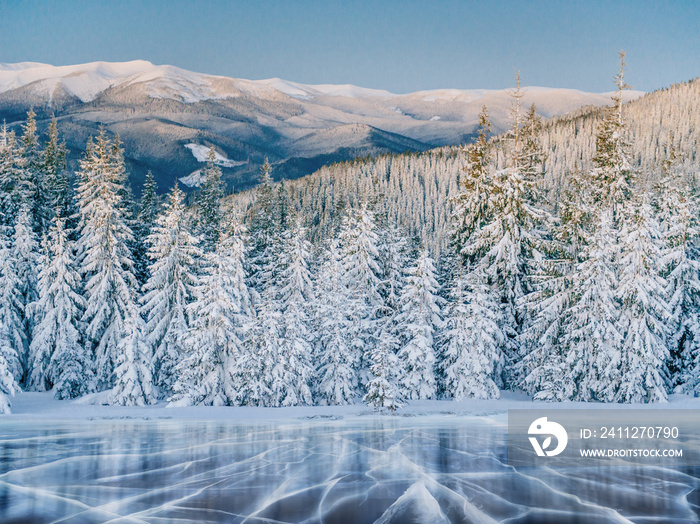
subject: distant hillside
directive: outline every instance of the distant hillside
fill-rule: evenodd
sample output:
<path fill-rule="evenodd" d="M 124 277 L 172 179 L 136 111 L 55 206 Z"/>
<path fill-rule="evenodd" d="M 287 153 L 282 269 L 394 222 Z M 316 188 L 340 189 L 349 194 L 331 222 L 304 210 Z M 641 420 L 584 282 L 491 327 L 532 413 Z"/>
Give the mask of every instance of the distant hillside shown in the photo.
<path fill-rule="evenodd" d="M 290 183 L 290 188 L 300 208 L 314 225 L 316 237 L 321 237 L 334 220 L 334 211 L 338 201 L 351 203 L 368 198 L 379 198 L 379 209 L 408 229 L 411 235 L 419 235 L 429 246 L 440 249 L 446 245 L 452 208 L 450 200 L 458 191 L 459 174 L 466 162 L 466 155 L 461 147 L 445 147 L 414 154 L 390 155 L 342 163 L 322 168 L 312 175 Z M 700 140 L 700 80 L 696 79 L 649 94 L 625 105 L 625 115 L 633 160 L 642 172 L 652 176 L 663 158 L 671 136 L 677 151 L 679 168 L 691 179 L 700 175 L 698 144 Z M 603 109 L 588 107 L 569 115 L 558 117 L 544 123 L 541 138 L 548 159 L 546 181 L 553 203 L 557 200 L 561 188 L 566 185 L 567 175 L 573 172 L 588 169 L 595 149 L 595 133 L 603 114 Z M 240 195 L 240 203 L 245 206 L 248 196 Z M 499 163 L 503 160 L 498 158 L 493 161 Z"/>
<path fill-rule="evenodd" d="M 273 165 L 275 178 L 298 178 L 334 162 L 386 153 L 421 152 L 435 147 L 464 143 L 470 139 L 476 125 L 476 117 L 482 105 L 489 106 L 497 133 L 506 128 L 510 103 L 509 90 L 432 90 L 403 95 L 348 85 L 305 85 L 278 79 L 254 81 L 199 74 L 171 66 L 156 66 L 144 60 L 122 63 L 101 62 L 59 67 L 36 63 L 0 64 L 0 118 L 18 129 L 31 107 L 38 115 L 40 130 L 44 130 L 52 114 L 59 119 L 61 133 L 70 149 L 70 165 L 74 168 L 89 136 L 96 134 L 100 126 L 121 136 L 133 185 L 138 186 L 148 169 L 153 171 L 162 191 L 168 189 L 177 177 L 191 183 L 198 178 L 194 174 L 202 165 L 194 153 L 196 146 L 216 147 L 227 182 L 240 189 L 254 185 L 261 164 L 267 156 Z M 560 115 L 582 106 L 606 104 L 610 96 L 565 89 L 532 88 L 525 88 L 524 104 L 535 103 L 543 117 Z M 629 92 L 630 100 L 643 93 Z"/>

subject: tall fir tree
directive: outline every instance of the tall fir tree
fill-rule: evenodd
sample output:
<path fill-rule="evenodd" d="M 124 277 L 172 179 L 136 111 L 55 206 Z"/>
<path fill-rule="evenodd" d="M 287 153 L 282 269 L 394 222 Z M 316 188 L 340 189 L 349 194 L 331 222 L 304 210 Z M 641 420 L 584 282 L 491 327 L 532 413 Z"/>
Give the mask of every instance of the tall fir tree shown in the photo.
<path fill-rule="evenodd" d="M 81 331 L 82 327 L 80 320 L 85 306 L 85 300 L 80 294 L 82 285 L 80 276 L 76 268 L 72 244 L 64 227 L 66 220 L 57 212 L 52 220 L 48 240 L 49 254 L 39 276 L 39 300 L 36 308 L 38 323 L 34 329 L 30 349 L 31 360 L 28 386 L 37 391 L 54 390 L 54 395 L 59 399 L 79 397 L 95 389 L 91 358 L 83 343 Z"/>
<path fill-rule="evenodd" d="M 41 257 L 39 244 L 32 226 L 32 221 L 30 206 L 24 203 L 20 209 L 15 221 L 12 245 L 12 257 L 15 262 L 16 274 L 19 280 L 19 286 L 18 291 L 22 305 L 24 329 L 27 339 L 31 340 L 31 334 L 36 323 L 34 303 L 38 300 L 38 275 Z M 30 372 L 30 362 L 34 359 L 30 351 L 23 356 L 22 364 L 25 368 L 25 374 L 23 382 L 27 379 Z"/>
<path fill-rule="evenodd" d="M 0 129 L 0 217 L 3 226 L 11 226 L 15 221 L 21 205 L 28 201 L 24 181 L 26 177 L 26 171 L 24 167 L 26 163 L 22 155 L 22 151 L 13 132 L 9 130 L 5 122 Z"/>
<path fill-rule="evenodd" d="M 148 254 L 152 261 L 149 271 L 150 277 L 144 287 L 144 291 L 142 312 L 147 317 L 146 332 L 148 341 L 154 351 L 154 359 L 157 385 L 163 389 L 162 394 L 169 394 L 176 379 L 174 370 L 178 363 L 186 356 L 183 344 L 189 328 L 187 316 L 187 308 L 192 299 L 194 288 L 197 284 L 195 265 L 201 254 L 198 244 L 198 239 L 189 232 L 183 193 L 176 184 L 170 193 L 163 213 L 157 220 L 152 233 L 147 240 L 150 247 Z"/>
<path fill-rule="evenodd" d="M 374 213 L 364 204 L 357 210 L 349 209 L 344 219 L 340 233 L 342 269 L 341 279 L 351 294 L 355 294 L 359 299 L 350 303 L 348 313 L 352 323 L 350 337 L 353 350 L 359 357 L 358 361 L 359 365 L 357 372 L 361 386 L 363 390 L 370 379 L 371 354 L 373 346 L 376 344 L 381 331 L 377 321 L 383 314 L 384 302 L 380 294 L 380 277 L 381 271 L 377 261 L 379 254 L 377 246 L 378 239 L 375 229 Z"/>
<path fill-rule="evenodd" d="M 20 281 L 16 272 L 16 261 L 9 246 L 9 241 L 4 234 L 0 233 L 0 359 L 2 359 L 2 369 L 0 373 L 2 383 L 1 390 L 4 395 L 13 395 L 22 379 L 24 374 L 23 361 L 26 357 L 27 345 L 27 340 L 23 318 L 23 305 L 20 292 Z M 0 399 L 3 406 L 10 400 L 4 402 Z M 12 376 L 12 380 L 7 377 L 8 373 Z M 5 409 L 9 409 L 8 403 Z"/>
<path fill-rule="evenodd" d="M 610 244 L 613 228 L 611 210 L 599 210 L 594 214 L 593 230 L 588 236 L 584 259 L 574 266 L 572 276 L 572 298 L 564 313 L 564 326 L 561 341 L 563 356 L 554 363 L 560 367 L 552 372 L 560 378 L 554 383 L 546 372 L 540 381 L 531 378 L 531 392 L 542 391 L 538 397 L 551 400 L 614 401 L 615 390 L 609 387 L 615 379 L 616 370 L 612 363 L 625 335 L 620 326 L 620 307 L 616 297 L 617 289 L 617 264 L 618 250 L 616 244 Z M 548 370 L 552 370 L 552 364 L 547 362 Z"/>
<path fill-rule="evenodd" d="M 267 158 L 261 169 L 260 182 L 255 190 L 254 202 L 249 216 L 250 232 L 250 251 L 248 259 L 248 270 L 250 286 L 254 301 L 256 301 L 261 293 L 276 281 L 278 274 L 278 266 L 276 262 L 282 244 L 281 237 L 283 230 L 278 211 L 278 199 L 271 173 L 272 168 Z"/>
<path fill-rule="evenodd" d="M 39 139 L 35 113 L 31 108 L 27 114 L 27 119 L 22 128 L 21 147 L 21 153 L 23 160 L 23 176 L 21 180 L 23 199 L 22 205 L 28 206 L 32 229 L 40 234 L 48 229 L 48 220 L 51 211 L 48 205 L 48 198 L 43 161 L 43 153 Z"/>
<path fill-rule="evenodd" d="M 314 393 L 320 403 L 330 405 L 350 404 L 358 395 L 357 371 L 359 366 L 359 356 L 352 346 L 349 337 L 353 325 L 346 311 L 355 309 L 350 303 L 358 299 L 349 293 L 347 286 L 338 276 L 342 273 L 342 264 L 340 251 L 337 239 L 332 238 L 323 254 L 323 259 L 316 278 L 316 291 L 314 312 L 315 346 L 314 354 L 317 370 Z"/>
<path fill-rule="evenodd" d="M 666 294 L 671 315 L 668 344 L 670 353 L 669 368 L 671 384 L 675 392 L 700 396 L 700 254 L 698 250 L 698 232 L 693 217 L 697 215 L 696 200 L 685 196 L 691 191 L 680 180 L 678 173 L 667 173 L 656 188 L 656 214 L 660 217 L 661 234 L 663 235 L 662 272 L 668 282 Z"/>
<path fill-rule="evenodd" d="M 616 390 L 615 401 L 628 403 L 651 402 L 665 402 L 670 385 L 667 366 L 669 355 L 667 343 L 668 327 L 672 319 L 666 297 L 666 281 L 659 275 L 660 247 L 660 230 L 647 193 L 637 202 L 633 201 L 621 234 L 622 241 L 620 261 L 621 267 L 619 286 L 617 293 L 621 306 L 620 327 L 626 331 L 619 355 L 613 357 L 612 366 L 617 370 L 607 388 Z"/>
<path fill-rule="evenodd" d="M 624 219 L 624 212 L 625 202 L 631 197 L 631 185 L 636 177 L 629 160 L 627 150 L 629 145 L 625 137 L 625 124 L 623 116 L 623 91 L 631 88 L 624 80 L 625 52 L 619 52 L 620 68 L 615 80 L 617 91 L 613 98 L 614 105 L 606 111 L 604 119 L 598 128 L 596 138 L 596 151 L 593 161 L 595 166 L 590 175 L 593 180 L 593 199 L 598 206 L 612 209 L 612 227 L 619 229 Z"/>
<path fill-rule="evenodd" d="M 400 385 L 402 389 L 402 397 L 409 399 L 430 399 L 435 397 L 437 392 L 437 383 L 435 373 L 436 360 L 435 351 L 435 335 L 441 326 L 440 309 L 441 301 L 437 294 L 438 286 L 435 276 L 434 262 L 426 250 L 423 250 L 415 265 L 407 270 L 406 281 L 400 299 L 400 312 L 396 318 L 400 335 L 400 342 L 398 356 L 401 368 Z"/>
<path fill-rule="evenodd" d="M 440 337 L 441 358 L 439 364 L 444 382 L 443 390 L 447 396 L 457 400 L 465 398 L 498 398 L 500 394 L 498 384 L 503 384 L 501 379 L 505 365 L 505 357 L 502 350 L 506 338 L 500 327 L 502 323 L 498 317 L 500 310 L 493 297 L 484 275 L 472 272 L 467 275 L 459 275 L 454 281 L 444 313 L 444 328 Z"/>
<path fill-rule="evenodd" d="M 202 174 L 203 182 L 197 198 L 197 233 L 202 240 L 202 248 L 204 252 L 212 251 L 219 239 L 221 216 L 221 206 L 224 195 L 224 185 L 221 179 L 222 175 L 221 169 L 216 162 L 216 152 L 212 146 L 208 153 L 206 165 Z"/>
<path fill-rule="evenodd" d="M 108 389 L 114 385 L 114 371 L 120 360 L 120 344 L 126 333 L 126 321 L 138 315 L 136 303 L 136 283 L 130 249 L 133 235 L 124 215 L 123 190 L 126 175 L 122 156 L 114 149 L 114 145 L 102 131 L 94 143 L 89 143 L 77 174 L 80 181 L 77 190 L 77 198 L 80 217 L 78 251 L 80 258 L 80 270 L 84 277 L 87 304 L 83 319 L 86 325 L 86 338 L 93 349 L 98 389 Z"/>
<path fill-rule="evenodd" d="M 73 197 L 73 190 L 66 167 L 66 145 L 59 141 L 57 120 L 53 117 L 48 129 L 48 140 L 43 150 L 42 167 L 45 179 L 44 184 L 46 191 L 46 205 L 47 215 L 45 219 L 48 223 L 56 215 L 67 220 L 65 229 L 70 229 L 73 225 L 73 218 L 76 213 Z"/>
<path fill-rule="evenodd" d="M 402 403 L 398 380 L 399 363 L 395 352 L 398 345 L 398 340 L 394 333 L 390 324 L 393 320 L 388 316 L 381 320 L 383 325 L 376 343 L 371 350 L 369 359 L 370 365 L 370 377 L 366 387 L 366 393 L 362 401 L 378 409 L 386 409 L 393 411 L 401 407 Z"/>
<path fill-rule="evenodd" d="M 238 385 L 237 402 L 243 405 L 279 407 L 281 402 L 278 393 L 284 389 L 285 384 L 281 382 L 286 376 L 284 369 L 285 364 L 280 358 L 281 347 L 283 343 L 282 316 L 279 309 L 279 305 L 271 293 L 264 293 L 260 298 L 254 308 L 254 316 L 250 323 L 245 327 L 244 344 L 244 350 L 237 368 L 236 381 Z"/>
<path fill-rule="evenodd" d="M 153 386 L 152 369 L 152 351 L 145 335 L 146 326 L 137 309 L 133 307 L 124 321 L 122 337 L 119 341 L 114 373 L 115 377 L 114 385 L 108 400 L 110 404 L 125 406 L 142 406 L 154 403 L 156 399 L 156 393 Z"/>
<path fill-rule="evenodd" d="M 282 390 L 275 393 L 279 396 L 281 405 L 310 405 L 312 401 L 310 384 L 313 377 L 311 333 L 310 332 L 310 307 L 314 299 L 314 293 L 309 266 L 311 245 L 306 238 L 306 230 L 301 224 L 299 220 L 295 220 L 293 227 L 285 233 L 283 246 L 279 262 L 282 268 L 278 297 L 282 316 L 283 341 L 280 350 L 280 359 L 284 364 L 283 368 L 286 376 L 279 382 L 284 386 Z"/>
<path fill-rule="evenodd" d="M 247 286 L 244 265 L 247 236 L 246 228 L 241 224 L 233 209 L 228 208 L 222 218 L 222 232 L 215 250 L 204 255 L 204 271 L 200 278 L 200 283 L 194 291 L 195 299 L 188 307 L 192 324 L 187 337 L 188 357 L 180 362 L 176 368 L 177 380 L 174 387 L 175 395 L 170 399 L 171 405 L 233 405 L 238 403 L 239 385 L 237 381 L 243 350 L 243 338 L 251 316 L 251 300 Z"/>
<path fill-rule="evenodd" d="M 160 202 L 157 193 L 157 186 L 155 180 L 151 171 L 149 171 L 145 180 L 138 208 L 137 220 L 134 226 L 134 236 L 135 240 L 134 257 L 135 273 L 139 284 L 144 285 L 147 281 L 149 276 L 148 269 L 149 264 L 147 239 L 152 233 L 161 210 Z"/>
<path fill-rule="evenodd" d="M 455 250 L 463 259 L 466 264 L 475 261 L 475 254 L 463 249 L 475 232 L 488 223 L 492 213 L 490 205 L 491 181 L 489 167 L 490 161 L 488 137 L 491 130 L 491 125 L 485 105 L 479 116 L 479 127 L 477 139 L 467 150 L 468 163 L 462 170 L 463 174 L 459 180 L 462 191 L 453 199 L 452 232 L 452 244 Z"/>

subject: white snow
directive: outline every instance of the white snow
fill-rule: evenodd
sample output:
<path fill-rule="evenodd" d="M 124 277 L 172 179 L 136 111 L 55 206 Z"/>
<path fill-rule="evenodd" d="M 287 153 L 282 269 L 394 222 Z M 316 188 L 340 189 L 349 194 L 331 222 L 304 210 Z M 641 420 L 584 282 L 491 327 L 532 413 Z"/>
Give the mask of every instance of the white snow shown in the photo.
<path fill-rule="evenodd" d="M 180 177 L 179 181 L 189 187 L 199 187 L 202 183 L 204 179 L 201 170 L 197 170 L 184 177 Z"/>
<path fill-rule="evenodd" d="M 398 96 L 387 91 L 360 87 L 351 84 L 339 85 L 328 84 L 308 85 L 275 78 L 252 82 L 273 88 L 292 97 L 302 99 L 308 99 L 320 96 L 327 96 L 357 98 L 388 98 Z"/>
<path fill-rule="evenodd" d="M 203 163 L 207 162 L 210 148 L 206 146 L 192 143 L 184 145 L 186 148 L 190 150 L 197 161 Z M 236 161 L 228 159 L 218 152 L 215 152 L 215 163 L 223 167 L 234 167 L 248 163 L 246 161 Z M 184 178 L 179 179 L 184 183 L 190 186 L 193 186 L 185 180 L 191 178 L 193 183 L 197 181 L 197 177 L 192 176 L 200 172 L 197 171 Z"/>
<path fill-rule="evenodd" d="M 161 401 L 152 406 L 132 407 L 102 405 L 111 394 L 111 389 L 103 392 L 85 396 L 75 400 L 54 400 L 52 392 L 21 392 L 12 397 L 12 414 L 2 416 L 2 420 L 33 419 L 61 419 L 74 420 L 131 418 L 136 419 L 233 420 L 239 422 L 296 420 L 314 418 L 322 419 L 329 417 L 347 419 L 386 416 L 409 417 L 450 417 L 477 416 L 492 420 L 499 424 L 505 424 L 508 409 L 695 409 L 700 409 L 700 398 L 683 395 L 669 395 L 669 404 L 610 404 L 566 401 L 554 403 L 533 401 L 528 395 L 502 390 L 499 399 L 488 400 L 468 399 L 460 401 L 438 400 L 419 400 L 406 402 L 403 407 L 392 414 L 385 411 L 376 411 L 361 403 L 337 406 L 302 406 L 281 408 L 241 406 L 234 407 L 216 406 L 181 407 L 166 407 L 167 402 Z"/>
<path fill-rule="evenodd" d="M 242 92 L 255 97 L 267 98 L 282 94 L 301 100 L 309 100 L 321 97 L 324 104 L 332 104 L 327 98 L 353 98 L 371 103 L 390 102 L 389 109 L 398 113 L 403 111 L 402 106 L 418 103 L 470 103 L 478 100 L 495 98 L 509 101 L 509 90 L 462 89 L 437 89 L 405 94 L 395 94 L 385 90 L 365 88 L 349 84 L 338 85 L 330 84 L 309 85 L 276 78 L 261 80 L 246 80 L 198 73 L 168 65 L 155 65 L 143 59 L 127 62 L 95 62 L 75 65 L 59 66 L 30 62 L 10 64 L 0 63 L 0 93 L 32 84 L 36 92 L 47 95 L 50 99 L 57 87 L 61 86 L 84 102 L 92 101 L 102 92 L 110 87 L 143 83 L 148 95 L 154 98 L 167 98 L 189 103 L 238 96 Z M 557 89 L 542 87 L 524 87 L 523 91 L 528 95 L 539 99 L 543 97 L 558 99 L 553 102 L 556 106 L 559 99 L 590 99 L 589 103 L 597 103 L 601 100 L 609 101 L 610 93 L 595 94 L 572 89 Z M 640 91 L 626 91 L 625 101 L 643 95 Z"/>
<path fill-rule="evenodd" d="M 114 85 L 120 84 L 136 75 L 153 70 L 155 66 L 148 61 L 137 60 L 123 63 L 97 62 L 66 66 L 54 66 L 46 64 L 27 62 L 16 64 L 0 64 L 0 93 L 36 83 L 36 89 L 40 92 L 47 92 L 50 96 L 60 84 L 69 92 L 84 102 L 88 102 L 94 99 L 98 94 Z"/>

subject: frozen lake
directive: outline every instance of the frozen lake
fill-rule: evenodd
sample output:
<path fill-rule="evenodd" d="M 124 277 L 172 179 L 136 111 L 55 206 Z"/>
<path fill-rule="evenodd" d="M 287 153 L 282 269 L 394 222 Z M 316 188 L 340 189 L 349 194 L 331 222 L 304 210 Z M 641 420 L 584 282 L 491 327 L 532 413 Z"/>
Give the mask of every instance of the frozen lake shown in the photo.
<path fill-rule="evenodd" d="M 329 416 L 292 421 L 234 423 L 159 419 L 145 420 L 61 420 L 7 418 L 0 420 L 0 522 L 133 523 L 197 522 L 416 523 L 594 523 L 617 522 L 659 523 L 700 521 L 700 468 L 677 470 L 654 467 L 547 468 L 516 470 L 505 463 L 507 438 L 503 417 L 431 416 L 416 417 L 370 417 L 336 420 Z"/>

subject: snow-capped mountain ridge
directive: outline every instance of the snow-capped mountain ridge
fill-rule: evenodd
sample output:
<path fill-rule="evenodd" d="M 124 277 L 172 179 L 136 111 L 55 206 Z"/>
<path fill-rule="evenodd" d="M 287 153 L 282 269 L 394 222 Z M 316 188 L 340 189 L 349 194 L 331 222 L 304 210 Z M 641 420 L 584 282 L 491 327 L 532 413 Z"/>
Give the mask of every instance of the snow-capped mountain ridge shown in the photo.
<path fill-rule="evenodd" d="M 41 131 L 53 115 L 59 120 L 59 128 L 73 154 L 69 160 L 75 163 L 89 138 L 103 127 L 110 133 L 118 133 L 126 146 L 128 166 L 137 183 L 151 169 L 162 188 L 168 188 L 176 178 L 186 177 L 201 167 L 186 144 L 215 148 L 220 157 L 230 160 L 223 175 L 239 188 L 253 184 L 266 157 L 274 165 L 275 177 L 295 178 L 312 172 L 324 165 L 361 156 L 424 150 L 467 142 L 473 135 L 482 106 L 487 106 L 497 134 L 510 125 L 511 89 L 483 90 L 436 89 L 404 94 L 349 85 L 309 85 L 281 79 L 248 80 L 198 73 L 168 65 L 155 65 L 143 59 L 119 63 L 104 62 L 59 66 L 38 63 L 0 64 L 0 118 L 19 130 L 29 108 L 36 112 Z M 543 117 L 557 116 L 587 105 L 609 105 L 611 96 L 568 89 L 525 87 L 522 103 L 528 105 L 534 103 Z M 641 92 L 627 92 L 628 99 L 639 96 Z"/>
<path fill-rule="evenodd" d="M 145 59 L 126 62 L 94 62 L 76 65 L 58 66 L 34 62 L 0 63 L 0 93 L 23 87 L 32 84 L 43 87 L 56 87 L 60 84 L 84 102 L 89 102 L 104 91 L 112 87 L 141 83 L 161 86 L 181 95 L 181 90 L 187 90 L 189 84 L 202 87 L 197 97 L 180 97 L 192 102 L 225 97 L 220 81 L 226 81 L 243 93 L 254 94 L 271 89 L 301 100 L 326 96 L 356 98 L 416 98 L 424 101 L 453 100 L 472 101 L 490 94 L 508 94 L 509 89 L 442 89 L 426 90 L 403 94 L 396 94 L 385 90 L 366 88 L 350 84 L 339 85 L 331 84 L 306 84 L 275 78 L 260 80 L 246 80 L 193 72 L 172 65 L 155 65 Z M 538 93 L 588 95 L 595 94 L 573 89 L 538 87 L 523 87 L 525 93 Z M 149 93 L 155 98 L 164 97 L 156 90 Z M 634 91 L 629 93 L 629 98 L 634 98 L 643 93 Z M 609 98 L 610 93 L 598 94 Z M 237 96 L 229 91 L 228 96 Z"/>

